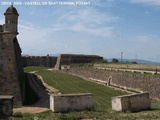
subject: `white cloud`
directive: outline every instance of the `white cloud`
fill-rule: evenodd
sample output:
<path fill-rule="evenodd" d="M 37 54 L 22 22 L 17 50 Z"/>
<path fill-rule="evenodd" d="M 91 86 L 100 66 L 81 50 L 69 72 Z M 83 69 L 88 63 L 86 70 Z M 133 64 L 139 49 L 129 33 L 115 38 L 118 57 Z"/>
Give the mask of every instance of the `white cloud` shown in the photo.
<path fill-rule="evenodd" d="M 63 15 L 58 19 L 62 21 L 65 20 L 68 22 L 74 22 L 88 24 L 104 25 L 102 24 L 106 23 L 114 22 L 119 18 L 114 16 L 107 14 L 109 13 L 104 13 L 101 11 L 97 11 L 93 9 L 88 9 L 82 10 L 83 9 L 76 11 L 66 12 L 68 13 Z"/>
<path fill-rule="evenodd" d="M 155 5 L 160 6 L 160 0 L 129 0 L 133 3 L 139 3 L 151 5 Z"/>
<path fill-rule="evenodd" d="M 39 55 L 44 55 L 54 53 L 82 53 L 84 54 L 90 53 L 90 48 L 89 44 L 85 38 L 86 37 L 76 34 L 76 40 L 74 35 L 72 37 L 73 33 L 69 33 L 69 27 L 68 32 L 64 30 L 66 30 L 67 26 L 66 25 L 63 29 L 60 25 L 49 27 L 51 28 L 39 28 L 29 23 L 25 23 L 24 21 L 20 23 L 19 28 L 19 33 L 18 38 L 20 45 L 22 49 L 22 53 L 24 54 Z M 61 27 L 61 29 L 58 28 Z M 65 31 L 65 33 L 61 33 L 64 32 Z M 72 30 L 73 32 L 73 29 Z"/>
<path fill-rule="evenodd" d="M 116 22 L 118 19 L 118 17 L 113 16 L 106 13 L 95 11 L 97 10 L 91 9 L 85 9 L 83 10 L 81 9 L 77 11 L 71 11 L 61 15 L 59 18 L 57 18 L 58 23 L 54 24 L 54 29 L 58 30 L 68 30 L 77 32 L 81 32 L 89 34 L 95 36 L 107 37 L 111 35 L 114 28 L 109 26 L 112 26 L 112 23 Z"/>
<path fill-rule="evenodd" d="M 22 53 L 26 54 L 30 53 L 39 54 L 37 53 L 41 54 L 41 51 L 45 51 L 42 49 L 46 49 L 44 48 L 46 47 L 42 46 L 46 44 L 47 34 L 48 30 L 47 29 L 43 29 L 36 27 L 35 26 L 30 24 L 31 23 L 26 23 L 23 21 L 24 22 L 20 22 L 19 27 L 19 32 L 20 34 L 18 36 L 18 40 L 22 49 Z"/>
<path fill-rule="evenodd" d="M 77 34 L 80 33 L 85 34 L 83 35 L 89 34 L 91 36 L 106 37 L 108 37 L 112 35 L 112 32 L 114 28 L 110 27 L 104 27 L 92 28 L 88 27 L 83 24 L 79 23 L 77 23 L 72 25 L 64 24 L 56 24 L 52 26 L 54 27 L 50 28 L 53 32 L 59 31 L 57 32 L 61 33 L 63 31 L 73 32 L 77 32 Z M 83 37 L 82 38 L 83 40 Z"/>
<path fill-rule="evenodd" d="M 86 33 L 93 35 L 99 36 L 102 37 L 106 37 L 111 36 L 112 32 L 112 29 L 114 28 L 108 27 L 101 27 L 96 29 L 88 28 L 87 27 L 82 25 L 83 24 L 76 24 L 71 27 L 69 29 L 74 31 Z"/>
<path fill-rule="evenodd" d="M 0 25 L 3 25 L 4 23 L 4 19 L 0 19 Z"/>
<path fill-rule="evenodd" d="M 75 7 L 78 9 L 67 7 L 65 6 L 50 12 L 49 14 L 44 14 L 49 16 L 45 20 L 52 19 L 53 19 L 53 21 L 49 21 L 50 26 L 46 27 L 44 23 L 44 25 L 39 21 L 37 22 L 42 24 L 42 27 L 39 23 L 38 27 L 36 23 L 36 26 L 33 21 L 29 22 L 25 20 L 20 19 L 19 22 L 19 33 L 18 38 L 22 51 L 23 54 L 32 54 L 36 55 L 39 54 L 58 53 L 62 53 L 66 52 L 71 53 L 91 53 L 91 48 L 93 44 L 97 44 L 98 43 L 93 43 L 94 40 L 98 40 L 97 41 L 106 39 L 106 37 L 111 37 L 113 32 L 114 28 L 112 24 L 116 22 L 119 18 L 103 11 L 97 9 L 90 6 L 86 7 Z"/>

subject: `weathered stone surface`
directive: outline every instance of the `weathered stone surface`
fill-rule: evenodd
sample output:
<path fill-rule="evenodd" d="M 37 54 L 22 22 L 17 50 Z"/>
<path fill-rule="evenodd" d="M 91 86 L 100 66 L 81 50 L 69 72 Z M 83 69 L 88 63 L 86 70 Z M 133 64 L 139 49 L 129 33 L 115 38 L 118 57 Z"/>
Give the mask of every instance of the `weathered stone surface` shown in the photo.
<path fill-rule="evenodd" d="M 24 101 L 24 84 L 25 86 L 24 79 L 23 68 L 22 64 L 21 55 L 21 49 L 18 42 L 17 38 L 18 30 L 17 32 L 18 22 L 18 14 L 7 13 L 7 10 L 4 15 L 5 15 L 5 23 L 2 27 L 1 25 L 0 38 L 0 95 L 13 95 L 14 97 L 14 105 L 17 106 L 22 106 L 22 102 Z M 12 6 L 8 7 L 11 8 L 16 9 Z"/>
<path fill-rule="evenodd" d="M 112 109 L 118 111 L 136 111 L 147 110 L 151 109 L 151 104 L 149 96 L 149 93 L 147 92 L 143 93 L 140 93 L 136 94 L 128 95 L 113 97 L 112 100 Z"/>
<path fill-rule="evenodd" d="M 89 110 L 94 110 L 94 96 L 92 94 L 88 93 L 83 93 L 85 94 L 71 94 L 55 95 L 51 95 L 50 98 L 50 109 L 54 112 L 67 112 L 72 110 L 74 111 Z"/>
<path fill-rule="evenodd" d="M 57 59 L 57 57 L 45 56 L 24 56 L 22 57 L 23 61 L 23 66 L 41 66 L 50 67 L 54 67 L 56 63 Z"/>
<path fill-rule="evenodd" d="M 115 71 L 105 70 L 101 70 L 90 68 L 83 68 L 77 67 L 79 68 L 72 68 L 69 72 L 72 74 L 74 74 L 82 77 L 87 79 L 91 78 L 96 79 L 107 81 L 110 79 L 108 78 L 112 78 L 110 82 L 110 84 L 116 84 L 114 85 L 119 86 L 126 87 L 128 89 L 136 89 L 138 91 L 148 91 L 150 94 L 151 98 L 153 98 L 160 99 L 160 93 L 159 95 L 160 87 L 160 76 L 156 75 L 148 74 L 135 74 L 131 72 L 130 73 Z"/>
<path fill-rule="evenodd" d="M 71 54 L 62 54 L 58 56 L 57 61 L 55 67 L 55 69 L 61 69 L 61 65 L 70 65 L 72 63 L 76 64 L 77 63 L 90 63 L 94 61 L 100 60 L 104 60 L 102 59 L 104 58 L 96 55 L 85 55 Z"/>

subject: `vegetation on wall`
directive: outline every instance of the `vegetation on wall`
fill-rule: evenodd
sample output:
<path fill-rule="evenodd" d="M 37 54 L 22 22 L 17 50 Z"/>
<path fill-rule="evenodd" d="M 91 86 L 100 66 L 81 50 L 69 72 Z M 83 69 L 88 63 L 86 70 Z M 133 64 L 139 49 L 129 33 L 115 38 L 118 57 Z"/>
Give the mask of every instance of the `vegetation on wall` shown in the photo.
<path fill-rule="evenodd" d="M 93 63 L 107 63 L 109 62 L 105 59 L 103 59 L 99 60 L 93 61 Z"/>

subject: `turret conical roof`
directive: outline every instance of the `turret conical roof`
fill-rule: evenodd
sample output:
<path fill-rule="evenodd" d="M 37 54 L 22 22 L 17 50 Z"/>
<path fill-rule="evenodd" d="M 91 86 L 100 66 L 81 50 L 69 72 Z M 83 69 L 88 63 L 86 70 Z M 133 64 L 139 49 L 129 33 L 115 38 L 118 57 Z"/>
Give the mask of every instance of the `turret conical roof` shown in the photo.
<path fill-rule="evenodd" d="M 15 7 L 14 8 L 12 4 L 9 8 L 8 7 L 5 13 L 6 14 L 12 14 L 19 15 L 16 8 Z"/>

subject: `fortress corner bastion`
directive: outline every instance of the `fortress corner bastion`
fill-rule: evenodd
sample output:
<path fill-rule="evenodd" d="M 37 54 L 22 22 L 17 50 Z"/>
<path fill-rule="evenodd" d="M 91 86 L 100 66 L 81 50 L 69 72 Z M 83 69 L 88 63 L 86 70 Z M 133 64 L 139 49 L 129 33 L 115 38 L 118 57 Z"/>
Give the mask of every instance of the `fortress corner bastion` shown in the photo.
<path fill-rule="evenodd" d="M 14 106 L 22 106 L 22 104 L 25 98 L 24 91 L 25 82 L 24 81 L 24 75 L 22 62 L 21 53 L 21 49 L 19 45 L 17 37 L 18 33 L 18 16 L 19 16 L 18 12 L 15 7 L 14 8 L 12 4 L 5 12 L 4 14 L 5 18 L 5 24 L 1 25 L 0 26 L 0 95 L 12 95 L 14 98 Z"/>

